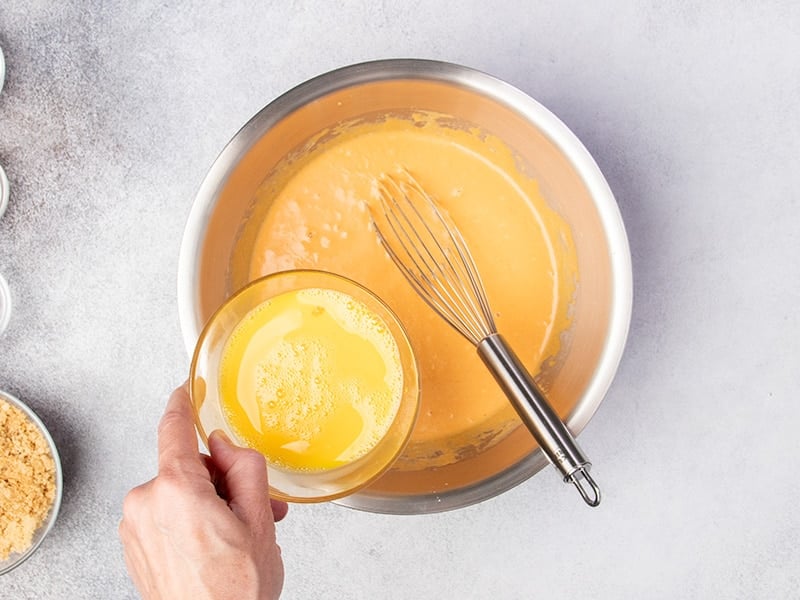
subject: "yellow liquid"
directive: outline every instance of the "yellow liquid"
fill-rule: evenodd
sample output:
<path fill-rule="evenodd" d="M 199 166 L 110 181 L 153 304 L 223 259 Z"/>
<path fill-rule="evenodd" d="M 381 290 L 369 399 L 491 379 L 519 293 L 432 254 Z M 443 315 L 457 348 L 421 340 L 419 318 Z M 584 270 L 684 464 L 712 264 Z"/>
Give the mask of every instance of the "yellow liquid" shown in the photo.
<path fill-rule="evenodd" d="M 355 460 L 367 454 L 389 430 L 401 401 L 403 378 L 399 349 L 386 324 L 363 304 L 345 293 L 328 289 L 311 288 L 281 294 L 251 310 L 237 326 L 226 343 L 220 366 L 220 394 L 227 421 L 242 442 L 264 454 L 273 465 L 296 471 L 317 471 L 331 469 Z"/>
<path fill-rule="evenodd" d="M 469 342 L 463 339 L 420 299 L 378 243 L 365 207 L 376 194 L 376 178 L 403 165 L 449 214 L 462 233 L 480 271 L 498 327 L 532 373 L 559 353 L 563 334 L 570 326 L 569 306 L 578 280 L 576 251 L 568 225 L 546 203 L 535 180 L 521 173 L 514 152 L 496 137 L 473 128 L 452 126 L 452 120 L 435 113 L 418 113 L 408 118 L 390 117 L 373 122 L 346 124 L 321 136 L 318 144 L 277 170 L 261 187 L 252 215 L 239 241 L 238 260 L 233 266 L 235 288 L 266 274 L 292 269 L 319 269 L 344 275 L 371 290 L 388 304 L 405 328 L 420 365 L 420 413 L 409 443 L 395 468 L 412 469 L 447 465 L 499 442 L 520 424 L 514 409 Z M 567 398 L 549 397 L 560 415 L 568 412 Z"/>

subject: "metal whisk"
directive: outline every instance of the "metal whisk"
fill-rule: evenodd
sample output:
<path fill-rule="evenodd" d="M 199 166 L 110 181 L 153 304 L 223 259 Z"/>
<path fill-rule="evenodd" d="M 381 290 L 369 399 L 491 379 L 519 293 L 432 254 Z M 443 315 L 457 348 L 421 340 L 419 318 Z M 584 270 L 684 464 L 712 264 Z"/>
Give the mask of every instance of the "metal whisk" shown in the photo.
<path fill-rule="evenodd" d="M 408 171 L 400 169 L 398 175 L 384 174 L 377 180 L 379 201 L 370 205 L 370 212 L 377 235 L 390 256 L 417 293 L 445 320 L 476 347 L 479 354 L 552 464 L 556 466 L 567 483 L 573 483 L 589 506 L 597 506 L 600 502 L 600 489 L 588 473 L 591 465 L 564 424 L 559 418 L 530 374 L 497 330 L 479 273 L 460 231 Z"/>

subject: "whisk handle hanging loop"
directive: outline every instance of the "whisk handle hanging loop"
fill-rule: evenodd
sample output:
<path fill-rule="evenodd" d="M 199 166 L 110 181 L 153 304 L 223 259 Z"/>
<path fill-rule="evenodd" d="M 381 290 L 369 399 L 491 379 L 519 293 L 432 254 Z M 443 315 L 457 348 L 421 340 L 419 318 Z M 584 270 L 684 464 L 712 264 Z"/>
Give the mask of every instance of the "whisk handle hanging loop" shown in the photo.
<path fill-rule="evenodd" d="M 552 408 L 530 374 L 505 340 L 500 334 L 494 334 L 485 338 L 477 344 L 478 353 L 508 397 L 523 422 L 531 432 L 548 459 L 562 474 L 565 482 L 574 484 L 586 503 L 591 506 L 597 506 L 600 501 L 600 490 L 589 474 L 591 464 L 578 446 L 577 442 Z"/>

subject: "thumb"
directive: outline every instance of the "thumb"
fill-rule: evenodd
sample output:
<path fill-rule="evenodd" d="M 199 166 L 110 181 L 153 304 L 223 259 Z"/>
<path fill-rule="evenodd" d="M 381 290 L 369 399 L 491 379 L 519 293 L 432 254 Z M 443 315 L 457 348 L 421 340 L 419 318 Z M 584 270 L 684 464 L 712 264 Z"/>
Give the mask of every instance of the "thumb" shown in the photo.
<path fill-rule="evenodd" d="M 235 447 L 221 430 L 215 430 L 209 437 L 209 448 L 213 462 L 218 474 L 224 481 L 228 505 L 237 517 L 250 527 L 258 531 L 266 530 L 275 523 L 270 502 L 265 458 L 255 450 Z"/>

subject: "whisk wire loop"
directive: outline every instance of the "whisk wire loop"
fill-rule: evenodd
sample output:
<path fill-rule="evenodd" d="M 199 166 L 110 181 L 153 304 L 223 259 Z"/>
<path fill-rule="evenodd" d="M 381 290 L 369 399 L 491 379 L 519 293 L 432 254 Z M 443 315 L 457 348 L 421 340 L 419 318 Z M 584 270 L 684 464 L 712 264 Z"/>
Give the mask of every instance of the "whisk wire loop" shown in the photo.
<path fill-rule="evenodd" d="M 452 301 L 450 290 L 436 285 L 442 279 L 436 275 L 436 260 L 428 250 L 428 258 L 418 252 L 411 252 L 408 248 L 417 248 L 413 237 L 419 238 L 418 230 L 412 228 L 407 214 L 400 208 L 395 195 L 381 188 L 380 195 L 384 216 L 393 239 L 398 243 L 392 243 L 382 229 L 376 224 L 375 228 L 380 240 L 384 247 L 420 296 L 435 310 L 441 314 L 465 337 L 469 337 L 470 333 L 454 313 L 457 306 Z M 405 256 L 399 256 L 400 249 Z M 406 221 L 405 226 L 401 221 Z"/>
<path fill-rule="evenodd" d="M 380 178 L 378 191 L 381 207 L 380 219 L 387 226 L 383 228 L 375 221 L 375 229 L 385 248 L 423 299 L 445 318 L 460 333 L 474 344 L 497 331 L 475 263 L 461 235 L 430 197 L 407 171 L 401 171 L 400 176 L 385 175 Z"/>

